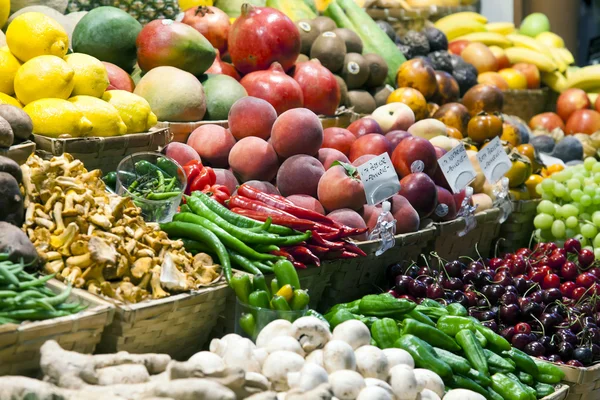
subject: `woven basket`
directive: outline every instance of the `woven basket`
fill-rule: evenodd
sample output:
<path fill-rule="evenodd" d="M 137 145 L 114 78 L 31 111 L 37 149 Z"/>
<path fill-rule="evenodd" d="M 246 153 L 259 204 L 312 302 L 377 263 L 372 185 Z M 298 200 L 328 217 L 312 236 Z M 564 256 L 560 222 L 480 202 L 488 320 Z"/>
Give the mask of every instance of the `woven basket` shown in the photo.
<path fill-rule="evenodd" d="M 151 300 L 136 304 L 124 304 L 113 301 L 116 307 L 114 320 L 105 330 L 97 349 L 98 353 L 112 353 L 120 351 L 127 351 L 133 353 L 165 353 L 178 360 L 184 360 L 203 348 L 217 322 L 218 317 L 225 311 L 226 300 L 231 291 L 225 282 L 190 293 L 182 293 L 161 299 Z"/>
<path fill-rule="evenodd" d="M 391 25 L 398 35 L 402 36 L 409 30 L 421 31 L 425 27 L 430 14 L 429 9 L 416 9 L 409 11 L 399 8 L 390 9 L 378 8 L 368 8 L 366 11 L 373 20 L 381 20 L 387 22 Z"/>
<path fill-rule="evenodd" d="M 73 289 L 69 298 L 70 302 L 79 302 L 88 305 L 87 309 L 74 315 L 36 322 L 25 322 L 19 325 L 8 324 L 0 326 L 0 375 L 21 375 L 34 376 L 38 373 L 40 360 L 39 349 L 47 340 L 56 340 L 64 349 L 89 354 L 93 353 L 105 328 L 113 320 L 114 308 L 111 304 L 81 289 Z M 52 290 L 58 292 L 64 290 L 65 285 L 57 280 L 50 280 L 46 285 Z"/>
<path fill-rule="evenodd" d="M 555 364 L 565 373 L 565 377 L 562 382 L 563 383 L 570 386 L 566 400 L 596 400 L 600 399 L 600 363 L 587 368 L 581 368 L 573 367 L 562 364 Z"/>
<path fill-rule="evenodd" d="M 38 135 L 34 135 L 37 148 L 36 153 L 46 159 L 66 153 L 72 154 L 74 158 L 80 159 L 88 170 L 100 169 L 105 173 L 115 170 L 120 162 L 125 156 L 142 151 L 157 151 L 172 141 L 172 136 L 168 129 L 158 129 L 150 132 L 111 137 L 92 137 L 57 139 Z"/>
<path fill-rule="evenodd" d="M 375 253 L 379 247 L 379 241 L 370 241 L 357 243 L 368 255 L 364 257 L 341 260 L 337 269 L 331 277 L 331 284 L 325 291 L 317 309 L 324 312 L 336 304 L 355 300 L 367 294 L 379 292 L 386 286 L 386 270 L 389 265 L 406 260 L 416 260 L 435 238 L 436 234 L 434 227 L 428 227 L 416 232 L 396 236 L 395 246 L 377 257 Z"/>
<path fill-rule="evenodd" d="M 498 242 L 498 247 L 501 253 L 511 253 L 523 247 L 529 247 L 531 236 L 534 230 L 533 221 L 536 215 L 536 209 L 540 200 L 522 200 L 520 201 L 511 201 L 512 212 L 504 223 L 501 224 Z"/>
<path fill-rule="evenodd" d="M 549 88 L 544 88 L 540 89 L 514 90 L 504 90 L 504 100 L 502 112 L 509 115 L 514 115 L 522 119 L 527 122 L 534 116 L 545 111 L 548 100 L 549 92 Z"/>
<path fill-rule="evenodd" d="M 563 400 L 568 399 L 569 391 L 569 386 L 567 385 L 558 385 L 554 393 L 541 399 L 542 400 Z"/>
<path fill-rule="evenodd" d="M 28 141 L 12 146 L 8 148 L 0 148 L 0 156 L 4 156 L 9 158 L 21 165 L 25 164 L 29 156 L 34 153 L 36 148 L 36 144 L 32 141 Z"/>

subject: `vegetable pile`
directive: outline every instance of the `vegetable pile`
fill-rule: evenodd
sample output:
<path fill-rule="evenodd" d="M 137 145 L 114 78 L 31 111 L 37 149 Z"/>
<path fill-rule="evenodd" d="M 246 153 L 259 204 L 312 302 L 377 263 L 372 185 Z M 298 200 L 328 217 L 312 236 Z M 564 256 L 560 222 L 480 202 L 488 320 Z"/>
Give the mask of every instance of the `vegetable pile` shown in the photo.
<path fill-rule="evenodd" d="M 564 375 L 559 368 L 549 363 L 534 359 L 510 344 L 507 340 L 468 314 L 467 309 L 457 302 L 446 307 L 433 300 L 425 300 L 418 305 L 408 299 L 398 299 L 388 294 L 368 295 L 354 302 L 334 306 L 325 317 L 334 329 L 354 319 L 362 321 L 370 327 L 371 334 L 378 347 L 384 349 L 402 349 L 409 353 L 417 367 L 429 369 L 442 378 L 445 386 L 455 389 L 467 389 L 480 394 L 488 400 L 531 400 L 544 397 L 554 392 L 553 384 L 558 384 Z M 412 400 L 418 396 L 414 394 L 405 398 Z"/>

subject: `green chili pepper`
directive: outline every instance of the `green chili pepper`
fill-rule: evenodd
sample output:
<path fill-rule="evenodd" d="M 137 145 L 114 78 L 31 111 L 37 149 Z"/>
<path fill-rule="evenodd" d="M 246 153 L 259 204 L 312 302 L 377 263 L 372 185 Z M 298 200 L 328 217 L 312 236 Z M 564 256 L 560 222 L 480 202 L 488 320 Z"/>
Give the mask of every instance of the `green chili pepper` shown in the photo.
<path fill-rule="evenodd" d="M 240 302 L 244 304 L 249 304 L 249 297 L 252 290 L 252 284 L 249 276 L 245 274 L 242 275 L 235 275 L 231 278 L 229 282 L 230 286 L 234 291 Z"/>
<path fill-rule="evenodd" d="M 270 290 L 266 282 L 266 280 L 263 274 L 259 273 L 260 274 L 255 274 L 252 279 L 252 282 L 254 291 L 259 290 L 265 291 L 269 296 L 271 299 L 271 295 Z"/>
<path fill-rule="evenodd" d="M 480 332 L 476 329 L 474 332 L 474 334 L 479 343 L 480 343 L 481 347 L 486 347 L 488 343 L 488 342 L 485 336 Z M 475 324 L 474 326 L 476 326 Z"/>
<path fill-rule="evenodd" d="M 302 310 L 307 307 L 310 301 L 310 297 L 307 291 L 302 289 L 294 289 L 292 300 L 290 304 L 292 310 Z"/>
<path fill-rule="evenodd" d="M 166 157 L 159 157 L 157 160 L 156 165 L 170 177 L 176 177 L 179 169 L 177 165 L 171 160 Z"/>
<path fill-rule="evenodd" d="M 465 376 L 471 379 L 480 385 L 486 387 L 490 385 L 491 383 L 491 379 L 487 376 L 476 370 L 472 368 L 470 368 L 464 376 Z"/>
<path fill-rule="evenodd" d="M 280 311 L 291 311 L 291 309 L 285 298 L 282 296 L 274 295 L 272 299 L 270 304 L 272 309 Z"/>
<path fill-rule="evenodd" d="M 415 303 L 405 299 L 398 299 L 390 296 L 376 295 L 367 295 L 362 298 L 359 304 L 359 308 L 360 314 L 378 317 L 386 317 L 402 315 L 409 312 L 415 308 Z"/>
<path fill-rule="evenodd" d="M 491 400 L 503 400 L 505 399 L 501 396 L 490 387 L 487 387 L 488 395 L 487 397 L 486 395 L 486 399 Z"/>
<path fill-rule="evenodd" d="M 507 356 L 515 362 L 517 368 L 533 376 L 537 379 L 539 373 L 538 366 L 530 356 L 523 352 L 513 347 L 510 351 L 504 352 L 502 354 Z"/>
<path fill-rule="evenodd" d="M 256 251 L 263 253 L 269 253 L 275 251 L 279 251 L 280 249 L 281 248 L 275 245 L 271 245 L 259 244 L 254 246 L 253 246 Z"/>
<path fill-rule="evenodd" d="M 458 344 L 463 350 L 466 357 L 474 368 L 475 369 L 485 375 L 489 375 L 488 365 L 483 349 L 472 331 L 468 329 L 463 329 L 458 332 L 455 337 Z"/>
<path fill-rule="evenodd" d="M 402 349 L 408 352 L 413 358 L 417 367 L 429 369 L 443 378 L 450 378 L 453 374 L 451 367 L 443 361 L 436 357 L 433 347 L 426 342 L 411 334 L 407 334 L 402 336 L 395 342 L 394 346 Z"/>
<path fill-rule="evenodd" d="M 453 372 L 459 374 L 466 374 L 472 369 L 467 359 L 446 350 L 434 347 L 434 352 L 441 360 L 445 362 L 451 367 Z"/>
<path fill-rule="evenodd" d="M 531 400 L 536 400 L 537 396 L 536 395 L 535 389 L 534 389 L 523 383 L 522 383 L 516 375 L 512 373 L 506 373 L 505 375 L 510 379 L 519 384 L 522 389 L 527 393 L 530 399 Z"/>
<path fill-rule="evenodd" d="M 253 263 L 255 267 L 259 269 L 263 274 L 272 274 L 273 272 L 273 268 L 263 262 L 255 261 Z"/>
<path fill-rule="evenodd" d="M 146 175 L 155 174 L 157 170 L 158 171 L 165 173 L 165 172 L 156 165 L 148 161 L 144 160 L 138 160 L 134 165 L 135 171 L 138 176 L 142 176 Z"/>
<path fill-rule="evenodd" d="M 515 366 L 513 365 L 506 359 L 488 349 L 483 349 L 484 353 L 488 363 L 488 367 L 493 367 L 504 372 L 511 372 L 515 371 Z"/>
<path fill-rule="evenodd" d="M 182 192 L 163 192 L 161 193 L 150 193 L 145 197 L 149 200 L 165 200 L 179 195 Z"/>
<path fill-rule="evenodd" d="M 409 312 L 409 313 L 405 314 L 405 317 L 414 319 L 415 320 L 433 327 L 435 327 L 435 322 L 430 318 L 426 315 L 419 311 L 416 308 Z"/>
<path fill-rule="evenodd" d="M 522 371 L 519 371 L 515 373 L 518 378 L 523 384 L 531 386 L 534 385 L 534 380 L 533 376 Z"/>
<path fill-rule="evenodd" d="M 278 278 L 273 278 L 270 283 L 271 293 L 271 295 L 273 295 L 279 291 L 280 287 L 279 283 L 277 279 Z"/>
<path fill-rule="evenodd" d="M 384 349 L 393 347 L 395 342 L 400 338 L 400 331 L 397 324 L 395 320 L 388 318 L 383 318 L 374 322 L 370 328 L 372 337 L 376 341 L 378 348 Z"/>
<path fill-rule="evenodd" d="M 468 312 L 467 310 L 462 304 L 458 303 L 450 303 L 446 308 L 448 312 L 449 315 L 456 316 L 461 316 L 466 317 L 468 316 Z"/>
<path fill-rule="evenodd" d="M 114 190 L 116 190 L 117 178 L 117 173 L 113 171 L 114 172 L 110 172 L 103 177 L 102 176 L 102 180 L 105 184 L 105 185 Z"/>
<path fill-rule="evenodd" d="M 505 351 L 509 351 L 512 347 L 510 343 L 506 339 L 499 335 L 489 328 L 478 324 L 474 324 L 476 331 L 483 335 L 487 341 L 489 347 L 491 347 L 497 352 Z"/>
<path fill-rule="evenodd" d="M 287 260 L 280 260 L 275 263 L 275 265 L 273 269 L 278 282 L 278 286 L 281 287 L 287 284 L 291 285 L 295 289 L 300 289 L 301 287 L 297 271 L 291 262 Z"/>
<path fill-rule="evenodd" d="M 529 400 L 529 394 L 524 390 L 520 384 L 514 381 L 504 374 L 496 373 L 491 377 L 492 381 L 492 389 L 506 400 Z"/>
<path fill-rule="evenodd" d="M 447 315 L 439 318 L 436 325 L 437 329 L 452 337 L 456 336 L 458 332 L 464 329 L 468 329 L 474 332 L 475 328 L 473 323 L 468 317 L 452 316 Z"/>
<path fill-rule="evenodd" d="M 550 384 L 555 384 L 560 383 L 561 379 L 560 377 L 556 375 L 546 374 L 541 374 L 541 373 L 536 376 L 536 380 L 543 383 Z"/>
<path fill-rule="evenodd" d="M 255 338 L 254 337 L 256 333 L 256 323 L 254 315 L 250 313 L 246 313 L 241 316 L 239 320 L 239 324 L 243 331 L 249 336 L 253 338 Z"/>
<path fill-rule="evenodd" d="M 254 263 L 245 257 L 234 251 L 229 248 L 229 256 L 232 262 L 233 262 L 240 267 L 245 271 L 256 275 L 261 273 L 261 272 Z"/>
<path fill-rule="evenodd" d="M 268 294 L 268 293 L 263 290 L 256 290 L 249 294 L 249 304 L 254 307 L 263 308 L 267 308 L 267 310 L 270 306 L 270 298 Z"/>
<path fill-rule="evenodd" d="M 422 304 L 418 304 L 415 309 L 420 312 L 432 319 L 436 321 L 440 318 L 448 315 L 448 311 L 445 308 L 428 306 L 423 306 Z"/>
<path fill-rule="evenodd" d="M 344 309 L 352 313 L 359 313 L 360 309 L 359 304 L 360 306 L 361 299 L 360 299 L 347 303 L 341 303 L 334 306 L 328 311 L 328 315 L 330 313 L 335 313 L 336 311 Z"/>
<path fill-rule="evenodd" d="M 480 385 L 470 378 L 458 375 L 455 375 L 446 379 L 445 382 L 448 386 L 454 388 L 467 389 L 480 394 L 487 397 L 488 393 L 486 389 Z"/>
<path fill-rule="evenodd" d="M 427 307 L 438 308 L 445 309 L 445 307 L 443 305 L 433 299 L 425 298 L 421 300 L 420 305 Z"/>
<path fill-rule="evenodd" d="M 402 323 L 402 334 L 411 334 L 416 336 L 432 345 L 432 346 L 444 349 L 450 351 L 459 351 L 461 348 L 454 339 L 436 328 L 409 318 L 407 318 Z"/>
<path fill-rule="evenodd" d="M 353 314 L 347 310 L 341 309 L 334 312 L 327 313 L 324 317 L 329 323 L 332 330 L 338 325 L 348 320 L 358 319 Z"/>

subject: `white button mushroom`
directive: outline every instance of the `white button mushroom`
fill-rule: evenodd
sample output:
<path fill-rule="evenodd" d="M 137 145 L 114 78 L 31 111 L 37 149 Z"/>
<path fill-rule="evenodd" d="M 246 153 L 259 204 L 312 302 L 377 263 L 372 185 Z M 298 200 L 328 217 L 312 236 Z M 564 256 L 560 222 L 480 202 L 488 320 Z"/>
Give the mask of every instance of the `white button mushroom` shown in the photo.
<path fill-rule="evenodd" d="M 352 400 L 356 399 L 361 390 L 366 386 L 363 377 L 358 372 L 350 370 L 339 370 L 329 375 L 329 383 L 331 384 L 335 397 L 341 400 Z"/>
<path fill-rule="evenodd" d="M 441 400 L 440 396 L 438 394 L 431 390 L 427 389 L 424 389 L 420 392 L 419 397 L 420 395 L 420 400 Z"/>
<path fill-rule="evenodd" d="M 288 386 L 292 389 L 298 389 L 302 391 L 309 391 L 328 381 L 328 375 L 324 368 L 313 363 L 305 363 L 301 370 L 298 372 L 292 372 L 288 373 Z"/>
<path fill-rule="evenodd" d="M 253 355 L 256 360 L 260 364 L 261 368 L 269 353 L 263 348 L 255 348 L 253 351 Z"/>
<path fill-rule="evenodd" d="M 380 387 L 376 386 L 368 386 L 361 390 L 356 400 L 393 400 L 393 395 L 384 389 Z"/>
<path fill-rule="evenodd" d="M 269 354 L 275 351 L 291 351 L 296 353 L 303 357 L 306 355 L 300 344 L 295 338 L 288 336 L 280 336 L 274 338 L 269 342 L 265 348 Z"/>
<path fill-rule="evenodd" d="M 414 369 L 415 376 L 417 380 L 419 388 L 425 389 L 429 389 L 435 393 L 440 397 L 444 395 L 445 390 L 445 386 L 443 380 L 437 374 L 432 371 L 426 369 L 422 369 Z"/>
<path fill-rule="evenodd" d="M 390 384 L 398 400 L 415 400 L 419 392 L 417 380 L 413 370 L 403 365 L 398 365 L 390 369 Z"/>
<path fill-rule="evenodd" d="M 328 325 L 316 317 L 310 316 L 302 317 L 294 321 L 293 325 L 294 331 L 294 336 L 300 343 L 303 349 L 306 353 L 310 353 L 315 350 L 324 348 L 325 345 L 331 340 L 332 336 Z"/>
<path fill-rule="evenodd" d="M 296 353 L 288 351 L 277 351 L 270 354 L 265 361 L 262 368 L 262 374 L 271 381 L 273 389 L 277 391 L 286 391 L 289 390 L 287 378 L 288 373 L 300 371 L 305 363 L 304 358 Z"/>
<path fill-rule="evenodd" d="M 354 350 L 362 346 L 369 345 L 371 341 L 371 335 L 368 327 L 363 322 L 356 320 L 349 320 L 340 324 L 334 328 L 332 338 L 334 340 L 340 340 L 349 344 Z"/>
<path fill-rule="evenodd" d="M 378 348 L 367 344 L 366 346 L 362 346 L 355 350 L 355 355 L 358 371 L 364 378 L 370 378 L 387 379 L 389 370 L 387 358 L 383 352 Z"/>
<path fill-rule="evenodd" d="M 210 375 L 220 372 L 225 370 L 226 366 L 222 358 L 218 355 L 214 353 L 206 351 L 202 351 L 197 353 L 190 357 L 188 361 L 197 365 L 205 374 Z"/>
<path fill-rule="evenodd" d="M 447 392 L 443 398 L 443 400 L 485 400 L 484 396 L 478 393 L 465 389 L 454 389 Z"/>
<path fill-rule="evenodd" d="M 411 367 L 412 369 L 415 366 L 414 361 L 411 355 L 406 351 L 402 349 L 396 348 L 388 348 L 381 351 L 387 356 L 388 364 L 390 369 L 396 365 L 403 364 Z"/>
<path fill-rule="evenodd" d="M 323 354 L 323 350 L 319 349 L 320 350 L 315 350 L 306 356 L 305 360 L 308 364 L 308 362 L 313 363 L 322 367 L 324 367 Z"/>
<path fill-rule="evenodd" d="M 289 336 L 294 337 L 295 333 L 295 329 L 291 322 L 283 319 L 279 319 L 270 323 L 264 327 L 258 335 L 256 341 L 256 346 L 260 348 L 266 347 L 270 341 L 276 337 L 283 336 Z"/>
<path fill-rule="evenodd" d="M 330 373 L 340 370 L 356 370 L 356 361 L 354 352 L 351 346 L 346 342 L 339 340 L 332 340 L 326 344 L 323 350 L 323 358 L 324 366 L 327 372 Z"/>
<path fill-rule="evenodd" d="M 370 387 L 371 386 L 376 386 L 384 389 L 390 393 L 393 397 L 393 391 L 391 386 L 386 382 L 382 380 L 374 378 L 365 378 L 365 382 L 366 386 Z"/>
<path fill-rule="evenodd" d="M 253 348 L 254 344 L 250 340 L 245 339 L 236 341 L 231 344 L 226 346 L 227 351 L 222 356 L 225 365 L 231 368 L 241 368 L 246 372 L 256 372 L 260 373 L 261 369 L 261 365 L 254 356 L 255 349 Z"/>

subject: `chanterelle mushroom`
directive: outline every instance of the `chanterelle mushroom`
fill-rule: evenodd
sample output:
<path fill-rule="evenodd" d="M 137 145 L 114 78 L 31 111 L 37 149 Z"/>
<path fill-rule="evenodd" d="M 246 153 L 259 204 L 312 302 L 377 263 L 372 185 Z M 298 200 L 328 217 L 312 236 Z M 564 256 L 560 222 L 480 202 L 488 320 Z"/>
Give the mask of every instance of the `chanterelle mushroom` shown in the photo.
<path fill-rule="evenodd" d="M 102 263 L 107 263 L 113 265 L 117 263 L 117 253 L 114 247 L 108 244 L 103 240 L 93 235 L 88 242 L 88 248 L 90 252 L 92 258 L 95 262 Z"/>

